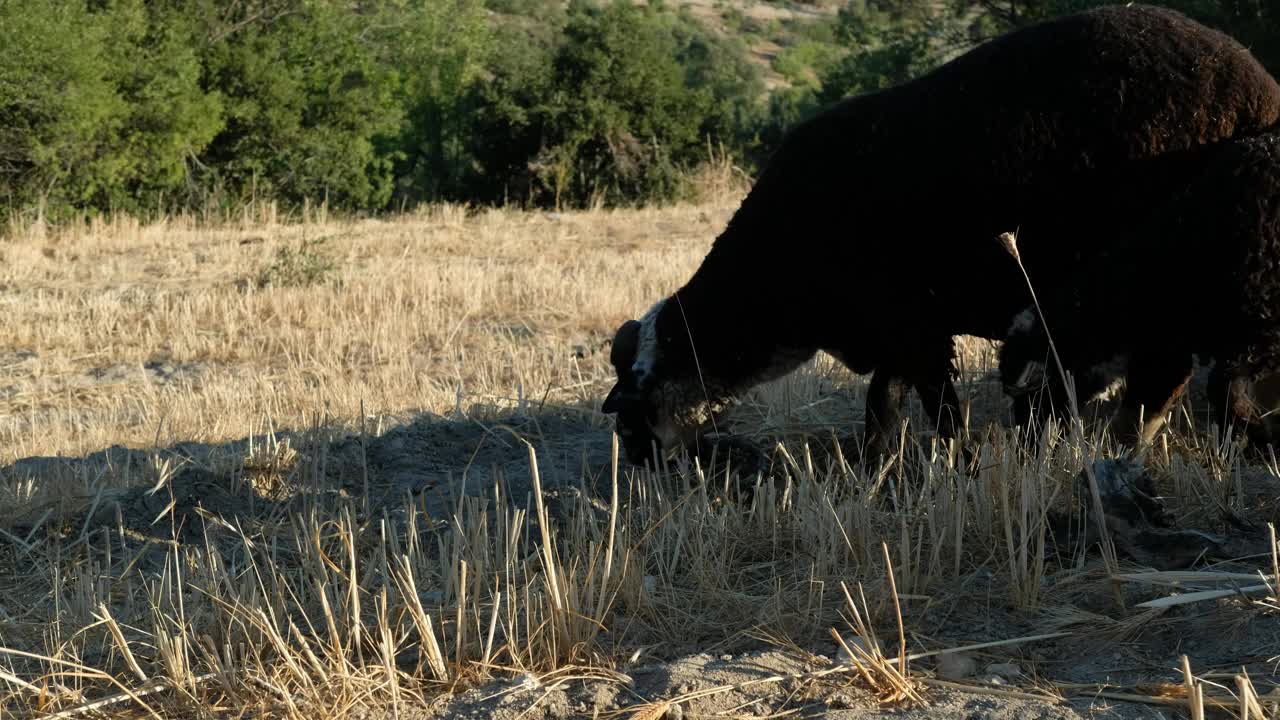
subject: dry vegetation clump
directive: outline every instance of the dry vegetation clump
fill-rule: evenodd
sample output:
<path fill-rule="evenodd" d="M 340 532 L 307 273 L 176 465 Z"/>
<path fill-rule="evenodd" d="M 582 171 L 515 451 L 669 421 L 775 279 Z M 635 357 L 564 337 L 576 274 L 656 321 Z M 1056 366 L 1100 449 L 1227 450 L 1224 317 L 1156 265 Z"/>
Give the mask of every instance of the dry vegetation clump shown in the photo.
<path fill-rule="evenodd" d="M 618 466 L 616 444 L 597 405 L 612 379 L 604 341 L 622 318 L 673 287 L 695 267 L 734 205 L 729 200 L 700 207 L 552 215 L 442 208 L 387 220 L 202 225 L 182 218 L 146 227 L 122 219 L 54 234 L 22 231 L 0 242 L 0 334 L 7 338 L 0 376 L 0 712 L 4 717 L 435 717 L 777 715 L 802 710 L 860 719 L 881 705 L 914 706 L 939 718 L 974 712 L 973 697 L 1009 716 L 1078 717 L 1084 705 L 1137 719 L 1150 707 L 1260 718 L 1278 711 L 1280 611 L 1275 552 L 1217 552 L 1186 570 L 1163 570 L 1060 541 L 1052 519 L 1071 508 L 1085 463 L 1108 453 L 1105 437 L 1052 427 L 1030 448 L 998 425 L 1005 413 L 989 344 L 966 343 L 964 392 L 981 461 L 976 476 L 958 472 L 949 452 L 915 430 L 904 432 L 893 467 L 869 470 L 843 451 L 858 434 L 864 388 L 827 356 L 756 392 L 724 428 L 763 449 L 754 475 L 740 477 L 718 457 L 683 458 L 656 473 Z M 1253 537 L 1280 519 L 1280 468 L 1214 441 L 1197 427 L 1200 397 L 1186 403 L 1144 465 L 1173 523 L 1228 537 Z M 301 249 L 324 256 L 291 271 Z"/>

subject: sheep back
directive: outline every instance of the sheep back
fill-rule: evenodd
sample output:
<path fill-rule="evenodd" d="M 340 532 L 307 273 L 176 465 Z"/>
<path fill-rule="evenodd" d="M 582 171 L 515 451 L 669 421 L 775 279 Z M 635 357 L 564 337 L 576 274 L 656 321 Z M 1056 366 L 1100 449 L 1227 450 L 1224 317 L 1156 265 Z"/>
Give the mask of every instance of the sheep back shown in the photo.
<path fill-rule="evenodd" d="M 1260 132 L 1280 120 L 1280 86 L 1242 44 L 1175 11 L 1151 6 L 1110 6 L 1046 21 L 993 39 L 910 82 L 880 92 L 849 98 L 797 128 L 796 141 L 833 159 L 878 158 L 867 170 L 901 168 L 914 178 L 931 177 L 941 182 L 1020 184 L 1062 173 L 1096 168 Z"/>
<path fill-rule="evenodd" d="M 1059 280 L 1060 291 L 1040 295 L 1044 317 L 1066 362 L 1079 368 L 1105 364 L 1118 355 L 1197 355 L 1203 363 L 1212 359 L 1229 367 L 1229 374 L 1264 376 L 1280 372 L 1280 135 L 1279 131 L 1143 161 L 1103 179 L 1093 188 L 1096 204 L 1133 202 L 1123 224 L 1094 227 L 1092 241 L 1105 249 Z M 1025 323 L 1016 323 L 1003 351 L 1002 363 L 1011 370 L 1006 382 L 1027 362 L 1042 359 L 1047 341 L 1039 321 L 1029 307 Z M 1069 222 L 1043 232 L 1060 241 L 1086 230 Z M 1032 268 L 1032 278 L 1045 274 L 1053 268 Z M 1124 188 L 1133 188 L 1133 195 L 1121 195 Z"/>
<path fill-rule="evenodd" d="M 1021 279 L 993 238 L 1025 222 L 1029 197 L 1050 215 L 1081 212 L 1079 208 L 1054 209 L 1049 195 L 1101 170 L 1262 131 L 1280 121 L 1280 86 L 1240 43 L 1173 10 L 1137 5 L 1104 7 L 1040 23 L 996 38 L 908 83 L 844 100 L 790 130 L 697 272 L 680 291 L 685 314 L 676 318 L 674 304 L 664 310 L 672 327 L 689 326 L 712 345 L 735 338 L 765 319 L 781 328 L 780 344 L 823 345 L 845 341 L 829 334 L 858 336 L 862 348 L 847 355 L 854 366 L 875 367 L 874 347 L 902 342 L 902 318 L 935 315 L 938 332 L 1002 337 L 1012 315 L 1022 308 Z M 893 297 L 893 310 L 859 313 L 855 329 L 833 328 L 822 319 L 829 308 L 848 304 L 851 290 L 871 298 Z M 1063 248 L 1027 247 L 1028 254 L 1052 265 L 1065 254 L 1090 251 L 1070 242 Z M 735 313 L 699 313 L 698 309 L 719 307 L 728 288 L 753 288 L 734 295 Z M 798 296 L 791 278 L 805 278 Z M 849 287 L 849 273 L 856 272 L 857 288 Z"/>

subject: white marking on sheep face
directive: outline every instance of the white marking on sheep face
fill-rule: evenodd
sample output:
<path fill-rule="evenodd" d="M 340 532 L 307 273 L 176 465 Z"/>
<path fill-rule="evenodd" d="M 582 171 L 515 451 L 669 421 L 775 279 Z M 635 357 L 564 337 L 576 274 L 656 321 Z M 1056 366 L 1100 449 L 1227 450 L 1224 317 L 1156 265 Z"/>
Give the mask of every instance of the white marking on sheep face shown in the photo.
<path fill-rule="evenodd" d="M 658 336 L 657 320 L 665 305 L 666 299 L 657 302 L 640 318 L 636 349 L 631 368 L 639 397 L 644 409 L 643 420 L 649 432 L 664 450 L 690 444 L 709 426 L 714 427 L 719 416 L 736 403 L 740 392 L 759 383 L 774 379 L 791 371 L 815 354 L 812 348 L 779 348 L 767 367 L 741 377 L 721 377 L 704 373 L 697 365 L 680 358 L 676 364 L 664 362 Z M 673 332 L 686 332 L 682 327 Z"/>
<path fill-rule="evenodd" d="M 1030 334 L 1038 325 L 1034 306 L 1027 308 L 1014 317 L 1007 335 L 1016 335 Z"/>
<path fill-rule="evenodd" d="M 637 391 L 645 408 L 644 419 L 649 431 L 664 450 L 691 443 L 706 426 L 714 423 L 716 417 L 736 401 L 732 394 L 723 388 L 720 379 L 693 375 L 673 374 L 659 366 L 663 358 L 658 338 L 657 319 L 665 305 L 666 299 L 657 302 L 641 317 L 634 358 L 631 367 Z"/>
<path fill-rule="evenodd" d="M 1022 388 L 1037 387 L 1045 384 L 1045 364 L 1037 361 L 1026 362 L 1021 372 L 1015 383 L 1015 387 Z"/>
<path fill-rule="evenodd" d="M 652 376 L 657 360 L 658 345 L 656 324 L 657 318 L 667 300 L 663 299 L 654 304 L 640 320 L 641 325 L 635 358 L 632 369 L 638 387 L 643 390 Z"/>
<path fill-rule="evenodd" d="M 1127 371 L 1128 361 L 1127 357 L 1118 355 L 1105 362 L 1094 365 L 1090 368 L 1090 372 L 1101 387 L 1100 391 L 1091 398 L 1084 398 L 1085 402 L 1095 400 L 1106 402 L 1116 398 L 1125 386 L 1125 375 Z"/>

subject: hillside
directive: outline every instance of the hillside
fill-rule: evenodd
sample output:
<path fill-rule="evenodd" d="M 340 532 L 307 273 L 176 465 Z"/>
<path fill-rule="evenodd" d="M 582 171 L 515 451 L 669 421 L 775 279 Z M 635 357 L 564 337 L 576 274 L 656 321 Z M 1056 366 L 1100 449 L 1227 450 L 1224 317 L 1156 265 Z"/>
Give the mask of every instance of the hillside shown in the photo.
<path fill-rule="evenodd" d="M 775 69 L 774 64 L 781 53 L 788 47 L 793 47 L 804 38 L 815 34 L 813 26 L 829 26 L 833 24 L 840 4 L 834 0 L 812 3 L 778 2 L 754 2 L 739 0 L 678 0 L 678 7 L 688 8 L 692 15 L 716 30 L 727 35 L 740 37 L 746 41 L 753 60 L 765 74 L 766 87 L 770 90 L 791 86 L 791 81 Z M 838 46 L 832 41 L 832 51 L 838 51 Z M 816 77 L 810 72 L 810 78 L 816 81 Z"/>

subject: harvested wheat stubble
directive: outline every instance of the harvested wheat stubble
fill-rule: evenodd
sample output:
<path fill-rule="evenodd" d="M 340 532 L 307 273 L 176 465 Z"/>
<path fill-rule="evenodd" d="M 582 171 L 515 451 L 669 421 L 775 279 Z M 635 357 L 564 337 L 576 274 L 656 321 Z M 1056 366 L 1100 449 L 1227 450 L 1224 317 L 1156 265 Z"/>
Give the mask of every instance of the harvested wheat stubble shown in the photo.
<path fill-rule="evenodd" d="M 135 695 L 162 716 L 482 717 L 629 717 L 665 706 L 669 713 L 874 718 L 877 694 L 855 668 L 836 668 L 832 627 L 855 646 L 841 583 L 857 598 L 891 665 L 898 665 L 898 630 L 880 543 L 888 543 L 902 617 L 908 676 L 928 705 L 899 711 L 903 717 L 1170 717 L 1178 697 L 1181 652 L 1197 676 L 1230 689 L 1245 670 L 1265 705 L 1275 684 L 1280 615 L 1264 592 L 1151 608 L 1139 604 L 1257 582 L 1238 579 L 1271 572 L 1268 558 L 1208 558 L 1196 567 L 1214 577 L 1159 575 L 1124 560 L 1122 577 L 1108 578 L 1095 554 L 1037 551 L 1050 509 L 1064 511 L 1087 451 L 1056 435 L 1039 455 L 1025 454 L 999 425 L 1006 411 L 989 344 L 964 342 L 964 387 L 984 463 L 977 478 L 961 476 L 913 430 L 907 434 L 901 476 L 866 476 L 851 451 L 838 463 L 833 436 L 859 435 L 866 387 L 824 357 L 747 398 L 703 457 L 675 461 L 658 476 L 621 471 L 614 491 L 609 421 L 595 410 L 611 376 L 602 339 L 640 298 L 668 290 L 700 257 L 731 206 L 603 213 L 466 215 L 452 210 L 368 223 L 234 228 L 108 226 L 58 239 L 56 261 L 41 252 L 45 238 L 6 243 L 2 302 L 27 312 L 0 314 L 0 326 L 18 349 L 1 357 L 0 428 L 7 456 L 0 463 L 0 715 L 146 716 Z M 1280 519 L 1276 473 L 1188 431 L 1203 403 L 1197 386 L 1146 470 L 1175 525 L 1231 536 L 1230 517 L 1257 525 Z M 284 244 L 331 233 L 341 282 L 294 288 L 237 288 Z M 972 646 L 978 669 L 963 693 L 933 678 L 944 651 Z M 765 478 L 725 482 L 720 463 L 725 446 L 757 463 Z M 1023 674 L 998 686 L 986 682 L 986 668 L 1013 661 Z M 116 328 L 114 357 L 103 357 L 102 318 Z M 526 441 L 537 451 L 540 509 Z M 610 279 L 635 275 L 635 298 Z M 1209 702 L 1225 692 L 1206 684 Z"/>
<path fill-rule="evenodd" d="M 425 418 L 372 437 L 349 436 L 309 441 L 302 433 L 277 439 L 275 447 L 230 475 L 199 467 L 218 455 L 217 448 L 182 448 L 194 461 L 170 474 L 160 491 L 152 493 L 143 453 L 112 459 L 114 468 L 130 468 L 149 483 L 79 499 L 81 510 L 68 512 L 60 526 L 50 517 L 34 535 L 29 520 L 7 524 L 7 531 L 42 541 L 55 526 L 72 537 L 84 526 L 91 536 L 122 523 L 134 549 L 141 536 L 163 541 L 177 525 L 177 542 L 234 556 L 241 535 L 279 543 L 280 523 L 290 509 L 336 518 L 359 506 L 367 472 L 371 516 L 388 518 L 395 534 L 407 533 L 404 494 L 418 496 L 419 530 L 443 539 L 459 495 L 485 496 L 499 481 L 505 501 L 526 508 L 530 491 L 526 439 L 535 445 L 556 536 L 582 521 L 597 522 L 607 511 L 610 436 L 595 419 L 543 414 L 467 421 Z M 766 647 L 771 643 L 752 638 L 753 628 L 801 597 L 774 596 L 766 576 L 789 576 L 778 564 L 783 546 L 758 548 L 753 562 L 741 554 L 765 539 L 760 531 L 796 533 L 795 523 L 813 522 L 799 506 L 753 530 L 750 524 L 700 537 L 687 530 L 739 511 L 733 491 L 717 500 L 686 490 L 675 476 L 660 483 L 625 475 L 623 514 L 650 535 L 683 534 L 689 563 L 726 540 L 739 545 L 738 558 L 720 557 L 718 571 L 742 573 L 754 562 L 770 563 L 761 587 L 735 586 L 738 599 L 698 620 L 695 605 L 728 601 L 696 591 L 700 575 L 677 572 L 649 585 L 654 609 L 690 615 L 675 636 L 640 605 L 619 608 L 604 639 L 623 660 L 610 666 L 630 679 L 575 680 L 587 670 L 544 679 L 541 671 L 478 687 L 421 716 L 516 717 L 531 707 L 552 717 L 579 717 L 775 676 L 797 676 L 830 666 L 819 658 Z M 1158 668 L 1178 650 L 1193 652 L 1198 667 L 1240 663 L 1265 678 L 1267 647 L 1280 647 L 1280 617 L 1255 611 L 1235 597 L 1208 607 L 1175 608 L 1132 622 L 1110 604 L 1104 576 L 1063 569 L 1046 577 L 1048 597 L 1040 608 L 1018 610 L 1004 601 L 1001 568 L 976 558 L 960 575 L 901 590 L 912 650 L 934 650 L 1061 629 L 1069 634 L 1057 639 L 978 651 L 982 666 L 1013 659 L 1039 684 L 1048 679 L 1135 692 L 1164 675 Z M 706 714 L 729 711 L 758 715 L 790 710 L 851 718 L 873 717 L 879 710 L 848 671 L 814 680 L 791 678 L 721 691 L 681 703 L 685 713 Z M 981 676 L 961 681 L 977 689 L 968 693 L 936 686 L 926 692 L 930 705 L 910 711 L 907 717 L 1086 717 L 1163 718 L 1144 704 L 1121 703 L 1101 715 L 1088 690 L 1078 690 L 1060 703 L 1026 696 L 1035 686 L 992 685 Z M 799 498 L 818 491 L 841 516 L 866 499 L 839 495 L 837 488 L 784 470 L 782 482 Z M 787 621 L 792 628 L 812 627 L 802 645 L 834 659 L 838 650 L 816 632 L 822 623 L 839 622 L 821 602 L 808 622 Z M 124 555 L 128 573 L 162 578 L 167 562 L 163 543 L 146 556 Z M 643 511 L 661 485 L 677 490 L 655 526 Z M 96 475 L 107 458 L 86 459 L 84 468 L 66 463 L 68 477 Z M 1133 584 L 1125 589 L 1131 603 L 1163 594 L 1164 588 Z M 841 573 L 861 576 L 869 591 L 875 590 L 874 570 L 840 562 Z M 895 515 L 887 510 L 869 514 L 878 534 L 892 530 Z M 723 610 L 757 608 L 728 625 Z M 47 463 L 5 468 L 4 474 L 47 469 Z M 379 552 L 371 537 L 357 542 L 357 553 Z M 925 657 L 911 666 L 926 677 L 935 661 Z M 765 490 L 757 498 L 777 507 L 780 491 Z M 294 476 L 293 482 L 267 482 L 271 472 Z M 419 589 L 436 602 L 449 603 L 432 587 Z M 1115 637 L 1130 640 L 1116 653 Z M 121 513 L 101 509 L 119 502 Z M 806 555 L 802 545 L 790 565 Z M 698 656 L 708 644 L 721 648 Z M 245 450 L 247 442 L 221 451 Z M 627 662 L 635 647 L 642 657 Z"/>

